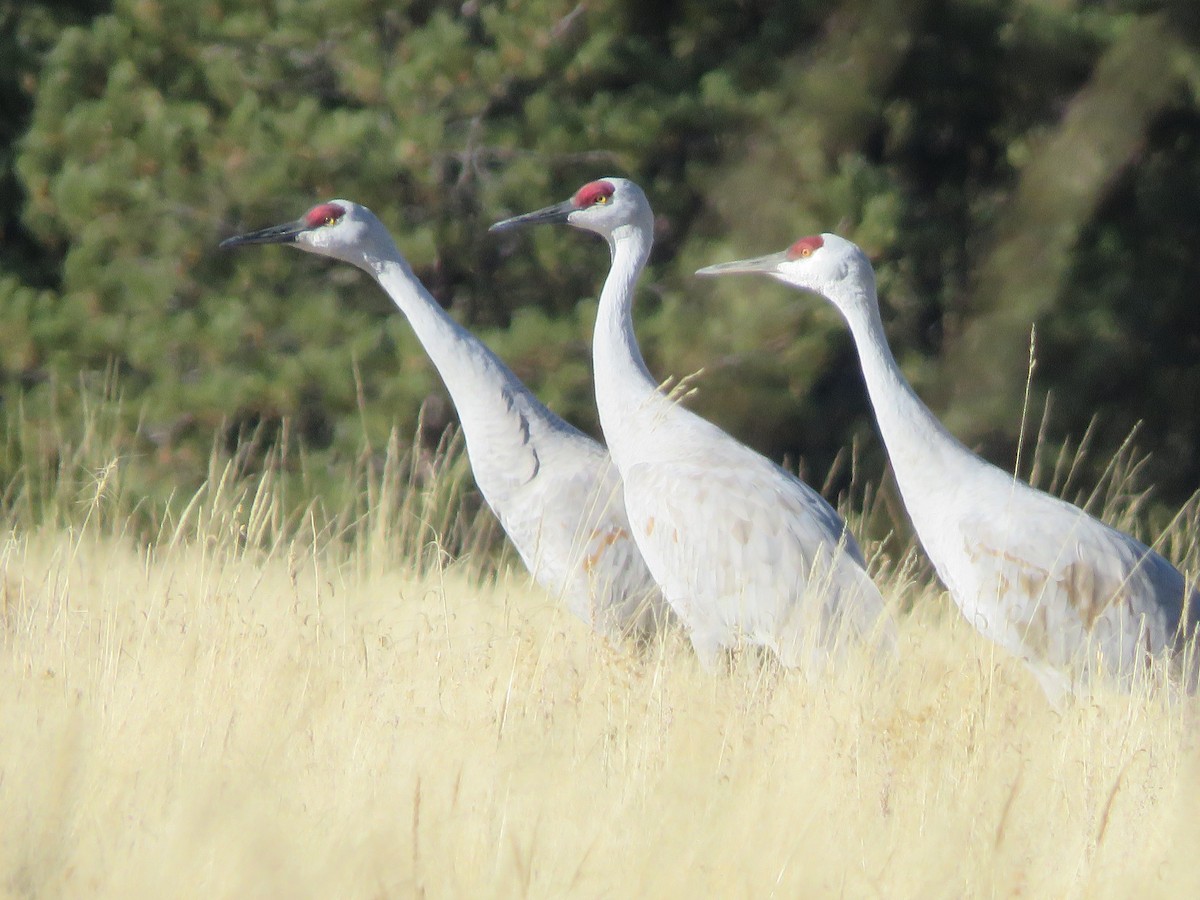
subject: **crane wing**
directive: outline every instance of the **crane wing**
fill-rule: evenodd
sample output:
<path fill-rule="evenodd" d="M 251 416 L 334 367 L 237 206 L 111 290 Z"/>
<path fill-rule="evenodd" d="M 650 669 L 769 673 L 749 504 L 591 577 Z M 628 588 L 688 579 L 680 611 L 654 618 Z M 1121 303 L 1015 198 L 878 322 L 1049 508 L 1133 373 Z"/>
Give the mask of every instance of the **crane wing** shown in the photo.
<path fill-rule="evenodd" d="M 605 634 L 636 632 L 650 634 L 669 619 L 665 605 L 634 541 L 625 509 L 620 479 L 604 447 L 555 417 L 535 419 L 533 440 L 538 448 L 538 466 L 529 479 L 515 488 L 503 508 L 502 524 L 536 580 L 553 595 L 562 596 L 571 612 Z"/>
<path fill-rule="evenodd" d="M 624 473 L 626 504 L 638 546 L 672 606 L 687 625 L 702 657 L 729 643 L 732 634 L 775 648 L 785 663 L 794 663 L 809 626 L 847 622 L 862 633 L 871 631 L 885 611 L 881 597 L 862 568 L 862 552 L 836 512 L 808 485 L 748 449 L 735 445 L 720 457 L 634 465 Z"/>
<path fill-rule="evenodd" d="M 507 504 L 512 493 L 533 480 L 541 467 L 538 447 L 533 435 L 527 397 L 520 390 L 514 391 L 509 385 L 499 385 L 495 391 L 490 391 L 482 398 L 472 398 L 470 402 L 459 401 L 458 406 L 474 477 L 489 504 L 497 509 Z"/>
<path fill-rule="evenodd" d="M 1101 654 L 1107 666 L 1127 672 L 1143 651 L 1156 653 L 1172 645 L 1182 612 L 1186 587 L 1183 576 L 1164 558 L 1136 540 L 1101 523 L 1069 503 L 1018 484 L 1020 502 L 984 515 L 982 510 L 961 523 L 965 551 L 979 570 L 977 626 L 1025 658 L 1061 665 L 1078 664 L 1080 651 Z"/>

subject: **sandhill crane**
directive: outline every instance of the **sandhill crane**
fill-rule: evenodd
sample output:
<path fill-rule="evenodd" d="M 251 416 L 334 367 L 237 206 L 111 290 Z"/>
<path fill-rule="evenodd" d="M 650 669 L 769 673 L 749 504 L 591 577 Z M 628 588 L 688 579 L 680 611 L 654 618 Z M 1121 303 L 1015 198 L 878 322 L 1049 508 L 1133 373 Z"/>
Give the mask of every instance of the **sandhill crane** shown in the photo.
<path fill-rule="evenodd" d="M 653 213 L 641 188 L 626 179 L 609 177 L 583 185 L 570 200 L 492 225 L 492 231 L 533 223 L 564 223 L 602 235 L 610 246 L 612 265 L 601 294 L 594 337 L 594 380 L 601 425 L 613 459 L 623 478 L 626 504 L 637 545 L 667 599 L 685 625 L 698 656 L 711 669 L 723 650 L 743 642 L 771 648 L 786 666 L 822 661 L 846 627 L 851 633 L 890 647 L 894 644 L 893 626 L 880 594 L 866 572 L 862 552 L 838 514 L 809 486 L 662 393 L 646 368 L 632 328 L 634 286 L 648 258 L 653 236 Z"/>
<path fill-rule="evenodd" d="M 670 614 L 632 540 L 618 475 L 603 447 L 559 418 L 538 401 L 492 351 L 449 316 L 417 279 L 387 230 L 368 208 L 340 198 L 315 206 L 296 221 L 225 239 L 222 248 L 253 244 L 286 243 L 306 251 L 351 263 L 372 275 L 406 317 L 443 380 L 459 414 L 474 477 L 480 491 L 536 580 L 553 595 L 563 597 L 570 611 L 604 634 L 635 632 L 645 637 L 665 621 Z"/>
<path fill-rule="evenodd" d="M 1119 675 L 1126 684 L 1148 657 L 1180 648 L 1195 631 L 1200 608 L 1179 570 L 1140 542 L 1100 522 L 1073 505 L 1035 489 L 978 457 L 953 437 L 920 400 L 902 374 L 890 350 L 881 322 L 872 265 L 856 244 L 832 234 L 803 237 L 782 253 L 702 268 L 698 275 L 763 272 L 786 284 L 813 292 L 830 301 L 847 321 L 857 347 L 870 398 L 903 500 L 920 540 L 963 615 L 980 632 L 1027 662 L 1051 700 L 1084 686 L 1097 669 Z"/>

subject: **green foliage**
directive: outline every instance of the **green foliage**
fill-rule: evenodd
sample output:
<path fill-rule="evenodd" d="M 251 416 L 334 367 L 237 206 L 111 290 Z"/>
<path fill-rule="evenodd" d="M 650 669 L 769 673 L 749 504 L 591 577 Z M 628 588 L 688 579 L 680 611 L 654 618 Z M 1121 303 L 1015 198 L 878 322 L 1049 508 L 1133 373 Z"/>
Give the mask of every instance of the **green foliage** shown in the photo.
<path fill-rule="evenodd" d="M 85 21 L 106 5 L 102 0 L 72 0 L 68 2 L 42 2 L 38 0 L 0 0 L 0 57 L 6 62 L 0 73 L 0 272 L 12 272 L 31 285 L 45 287 L 55 283 L 59 256 L 57 247 L 39 244 L 23 225 L 22 216 L 24 192 L 15 172 L 16 143 L 28 125 L 41 61 L 64 27 Z"/>
<path fill-rule="evenodd" d="M 763 281 L 695 282 L 698 265 L 778 249 L 804 232 L 840 230 L 875 256 L 892 342 L 918 389 L 964 439 L 1011 467 L 1020 417 L 1031 322 L 1043 335 L 1034 391 L 1055 391 L 1046 440 L 1056 446 L 1100 416 L 1094 458 L 1105 460 L 1137 419 L 1164 497 L 1178 501 L 1200 480 L 1200 411 L 1179 395 L 1196 395 L 1197 172 L 1200 168 L 1200 22 L 1185 1 L 1156 12 L 1136 2 L 1070 5 L 971 0 L 629 3 L 618 0 L 467 3 L 300 0 L 116 0 L 105 14 L 97 3 L 0 5 L 0 41 L 18 63 L 0 82 L 0 102 L 16 111 L 0 135 L 0 181 L 6 239 L 0 258 L 0 360 L 5 401 L 23 403 L 25 422 L 80 406 L 82 393 L 115 381 L 147 494 L 159 497 L 202 482 L 213 443 L 232 451 L 247 437 L 327 460 L 355 460 L 363 441 L 382 446 L 393 426 L 410 435 L 423 402 L 442 389 L 409 329 L 374 284 L 353 269 L 277 247 L 218 252 L 223 236 L 293 218 L 314 202 L 340 196 L 372 206 L 436 297 L 481 334 L 554 409 L 595 432 L 588 347 L 593 303 L 608 257 L 595 237 L 554 230 L 491 237 L 489 222 L 563 198 L 581 182 L 607 173 L 631 175 L 645 187 L 659 215 L 655 254 L 638 304 L 639 330 L 652 370 L 665 378 L 703 370 L 692 405 L 771 456 L 795 458 L 817 482 L 853 440 L 877 474 L 882 463 L 851 344 L 833 312 Z"/>

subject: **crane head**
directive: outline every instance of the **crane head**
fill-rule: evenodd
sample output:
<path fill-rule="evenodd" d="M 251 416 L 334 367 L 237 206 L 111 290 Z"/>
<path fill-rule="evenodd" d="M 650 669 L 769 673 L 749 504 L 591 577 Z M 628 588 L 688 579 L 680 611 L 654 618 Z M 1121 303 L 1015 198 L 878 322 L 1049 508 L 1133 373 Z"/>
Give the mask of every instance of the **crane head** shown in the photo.
<path fill-rule="evenodd" d="M 290 244 L 308 252 L 340 259 L 367 269 L 368 257 L 381 255 L 392 243 L 385 228 L 368 208 L 347 200 L 335 199 L 318 204 L 294 221 L 227 238 L 218 245 L 223 249 L 254 244 Z"/>
<path fill-rule="evenodd" d="M 820 294 L 841 307 L 853 297 L 860 296 L 869 285 L 872 295 L 874 290 L 874 274 L 869 260 L 860 248 L 849 240 L 833 234 L 827 233 L 800 238 L 785 250 L 769 255 L 713 265 L 697 270 L 697 275 L 718 275 L 748 273 L 766 274 L 786 284 Z"/>
<path fill-rule="evenodd" d="M 583 184 L 570 199 L 535 211 L 503 220 L 492 225 L 488 231 L 497 232 L 520 226 L 538 224 L 567 224 L 611 238 L 617 235 L 621 229 L 630 227 L 644 229 L 648 234 L 653 228 L 653 218 L 648 201 L 638 185 L 627 179 L 616 177 L 607 177 Z"/>

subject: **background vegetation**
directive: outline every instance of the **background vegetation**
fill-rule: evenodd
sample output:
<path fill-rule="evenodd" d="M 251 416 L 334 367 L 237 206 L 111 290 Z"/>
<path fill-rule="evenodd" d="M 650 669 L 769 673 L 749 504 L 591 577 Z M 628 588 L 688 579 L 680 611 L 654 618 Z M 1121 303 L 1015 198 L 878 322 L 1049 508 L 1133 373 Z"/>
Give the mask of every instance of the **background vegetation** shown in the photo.
<path fill-rule="evenodd" d="M 1091 495 L 1108 521 L 1137 530 L 1148 483 L 1168 510 L 1191 494 L 1200 476 L 1196 302 L 1200 213 L 1200 16 L 1192 3 L 926 0 L 405 2 L 401 0 L 0 0 L 0 505 L 0 896 L 630 895 L 1198 896 L 1195 802 L 1200 773 L 1195 705 L 1150 682 L 1052 710 L 1027 672 L 966 625 L 902 539 L 881 552 L 889 496 L 873 490 L 883 466 L 849 340 L 832 312 L 765 282 L 699 283 L 689 273 L 702 263 L 779 249 L 800 234 L 832 228 L 858 239 L 877 259 L 892 338 L 909 376 L 958 434 L 1010 467 L 1021 425 L 1030 323 L 1039 325 L 1034 398 L 1053 392 L 1037 453 L 1022 458 L 1045 485 Z M 657 251 L 639 303 L 639 330 L 657 374 L 705 370 L 694 405 L 767 453 L 792 458 L 856 495 L 842 510 L 882 522 L 866 546 L 883 593 L 898 612 L 902 654 L 887 670 L 852 652 L 817 684 L 743 657 L 718 677 L 701 671 L 678 633 L 640 649 L 603 643 L 495 553 L 495 523 L 462 499 L 468 478 L 434 374 L 390 302 L 359 272 L 280 248 L 217 253 L 228 233 L 293 218 L 314 201 L 341 195 L 373 206 L 425 281 L 560 412 L 594 430 L 587 338 L 606 252 L 594 238 L 562 231 L 489 238 L 490 221 L 564 197 L 582 181 L 611 172 L 639 179 L 660 213 Z M 1194 571 L 1200 527 L 1185 515 L 1163 532 L 1162 549 Z M 1072 451 L 1096 415 L 1088 473 Z M 1136 420 L 1149 463 L 1119 446 Z M 833 465 L 846 446 L 859 447 L 857 466 Z"/>
<path fill-rule="evenodd" d="M 293 218 L 315 201 L 341 195 L 373 207 L 441 302 L 483 335 L 554 409 L 595 432 L 587 342 L 595 297 L 608 260 L 598 240 L 560 231 L 489 237 L 490 221 L 556 200 L 599 174 L 628 174 L 644 185 L 659 215 L 657 249 L 639 301 L 639 330 L 653 371 L 662 376 L 706 369 L 694 406 L 773 458 L 792 457 L 819 483 L 843 448 L 858 442 L 862 471 L 876 478 L 883 467 L 851 344 L 832 312 L 765 282 L 700 283 L 689 275 L 699 264 L 776 250 L 803 233 L 836 229 L 863 244 L 877 261 L 891 340 L 917 388 L 960 437 L 1011 469 L 1018 438 L 1032 322 L 1039 326 L 1034 398 L 1051 397 L 1043 443 L 1079 443 L 1094 417 L 1091 458 L 1103 465 L 1139 420 L 1138 447 L 1153 454 L 1142 475 L 1164 504 L 1178 506 L 1200 481 L 1200 10 L 1194 2 L 1042 0 L 752 0 L 444 2 L 394 0 L 0 0 L 0 229 L 0 399 L 27 432 L 0 459 L 7 480 L 35 455 L 54 456 L 88 393 L 118 396 L 136 490 L 159 501 L 206 478 L 211 447 L 235 452 L 247 468 L 310 457 L 336 464 L 383 445 L 392 425 L 411 435 L 421 403 L 441 390 L 414 339 L 385 296 L 356 271 L 278 248 L 219 253 L 215 244 L 230 233 Z M 433 441 L 450 413 L 434 403 L 424 424 Z"/>

